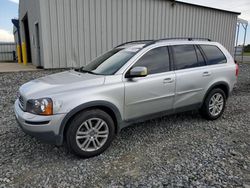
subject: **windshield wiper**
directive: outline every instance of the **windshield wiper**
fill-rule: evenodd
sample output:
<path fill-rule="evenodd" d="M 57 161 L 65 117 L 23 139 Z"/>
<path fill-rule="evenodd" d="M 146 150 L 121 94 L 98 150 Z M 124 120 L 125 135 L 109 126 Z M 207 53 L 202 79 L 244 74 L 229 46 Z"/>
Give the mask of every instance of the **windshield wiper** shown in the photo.
<path fill-rule="evenodd" d="M 80 68 L 81 69 L 75 69 L 75 71 L 83 73 L 87 73 L 96 75 L 98 74 L 91 71 Z"/>

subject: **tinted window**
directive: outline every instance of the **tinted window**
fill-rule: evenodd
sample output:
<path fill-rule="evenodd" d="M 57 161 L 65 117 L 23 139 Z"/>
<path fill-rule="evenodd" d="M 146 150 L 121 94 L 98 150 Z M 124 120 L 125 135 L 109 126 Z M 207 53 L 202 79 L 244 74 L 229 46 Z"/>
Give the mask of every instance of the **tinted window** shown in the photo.
<path fill-rule="evenodd" d="M 211 45 L 200 45 L 206 56 L 208 61 L 207 64 L 210 65 L 225 63 L 227 62 L 226 58 L 222 52 L 218 47 Z"/>
<path fill-rule="evenodd" d="M 199 66 L 205 66 L 206 65 L 205 60 L 199 48 L 197 47 L 195 47 L 196 49 L 197 58 Z"/>
<path fill-rule="evenodd" d="M 136 54 L 139 50 L 140 49 L 130 49 L 116 48 L 118 49 L 114 49 L 100 56 L 95 59 L 89 64 L 81 69 L 83 71 L 89 71 L 95 74 L 111 75 L 115 73 Z"/>
<path fill-rule="evenodd" d="M 147 67 L 148 71 L 148 74 L 152 74 L 166 72 L 170 70 L 169 65 L 169 56 L 167 47 L 159 47 L 148 52 L 141 58 L 137 61 L 133 67 L 142 66 Z"/>
<path fill-rule="evenodd" d="M 190 68 L 202 66 L 203 65 L 202 62 L 198 62 L 197 57 L 198 52 L 196 55 L 195 47 L 192 45 L 178 45 L 176 46 L 172 46 L 174 57 L 175 62 L 175 66 L 177 70 Z"/>

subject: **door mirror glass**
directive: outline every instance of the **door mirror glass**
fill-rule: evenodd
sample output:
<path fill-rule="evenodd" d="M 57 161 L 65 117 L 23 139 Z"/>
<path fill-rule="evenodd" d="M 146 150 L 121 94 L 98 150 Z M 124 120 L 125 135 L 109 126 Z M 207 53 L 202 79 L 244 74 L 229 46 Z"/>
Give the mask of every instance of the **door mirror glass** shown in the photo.
<path fill-rule="evenodd" d="M 139 67 L 135 67 L 130 70 L 128 76 L 127 74 L 127 78 L 142 77 L 146 77 L 148 75 L 148 71 L 146 67 L 141 67 L 137 66 Z"/>

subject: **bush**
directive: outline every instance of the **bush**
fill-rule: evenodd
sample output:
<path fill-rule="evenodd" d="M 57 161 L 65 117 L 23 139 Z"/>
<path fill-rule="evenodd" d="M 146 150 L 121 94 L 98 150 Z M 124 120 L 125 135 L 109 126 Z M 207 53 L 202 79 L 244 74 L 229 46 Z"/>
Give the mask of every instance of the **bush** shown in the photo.
<path fill-rule="evenodd" d="M 250 52 L 250 44 L 248 44 L 248 45 L 244 47 L 244 52 Z"/>

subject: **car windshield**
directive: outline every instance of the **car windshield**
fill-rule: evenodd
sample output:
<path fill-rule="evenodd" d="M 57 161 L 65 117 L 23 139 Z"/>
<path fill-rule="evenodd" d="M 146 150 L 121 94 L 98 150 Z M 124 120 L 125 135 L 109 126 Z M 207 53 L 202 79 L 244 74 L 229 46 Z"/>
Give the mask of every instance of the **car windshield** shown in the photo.
<path fill-rule="evenodd" d="M 81 68 L 79 71 L 84 72 L 101 75 L 112 75 L 116 73 L 122 66 L 136 54 L 139 50 L 139 49 L 132 48 L 134 49 L 124 48 L 115 48 L 117 49 L 112 49 L 112 50 L 100 56 L 95 59 L 89 64 L 86 66 Z"/>

